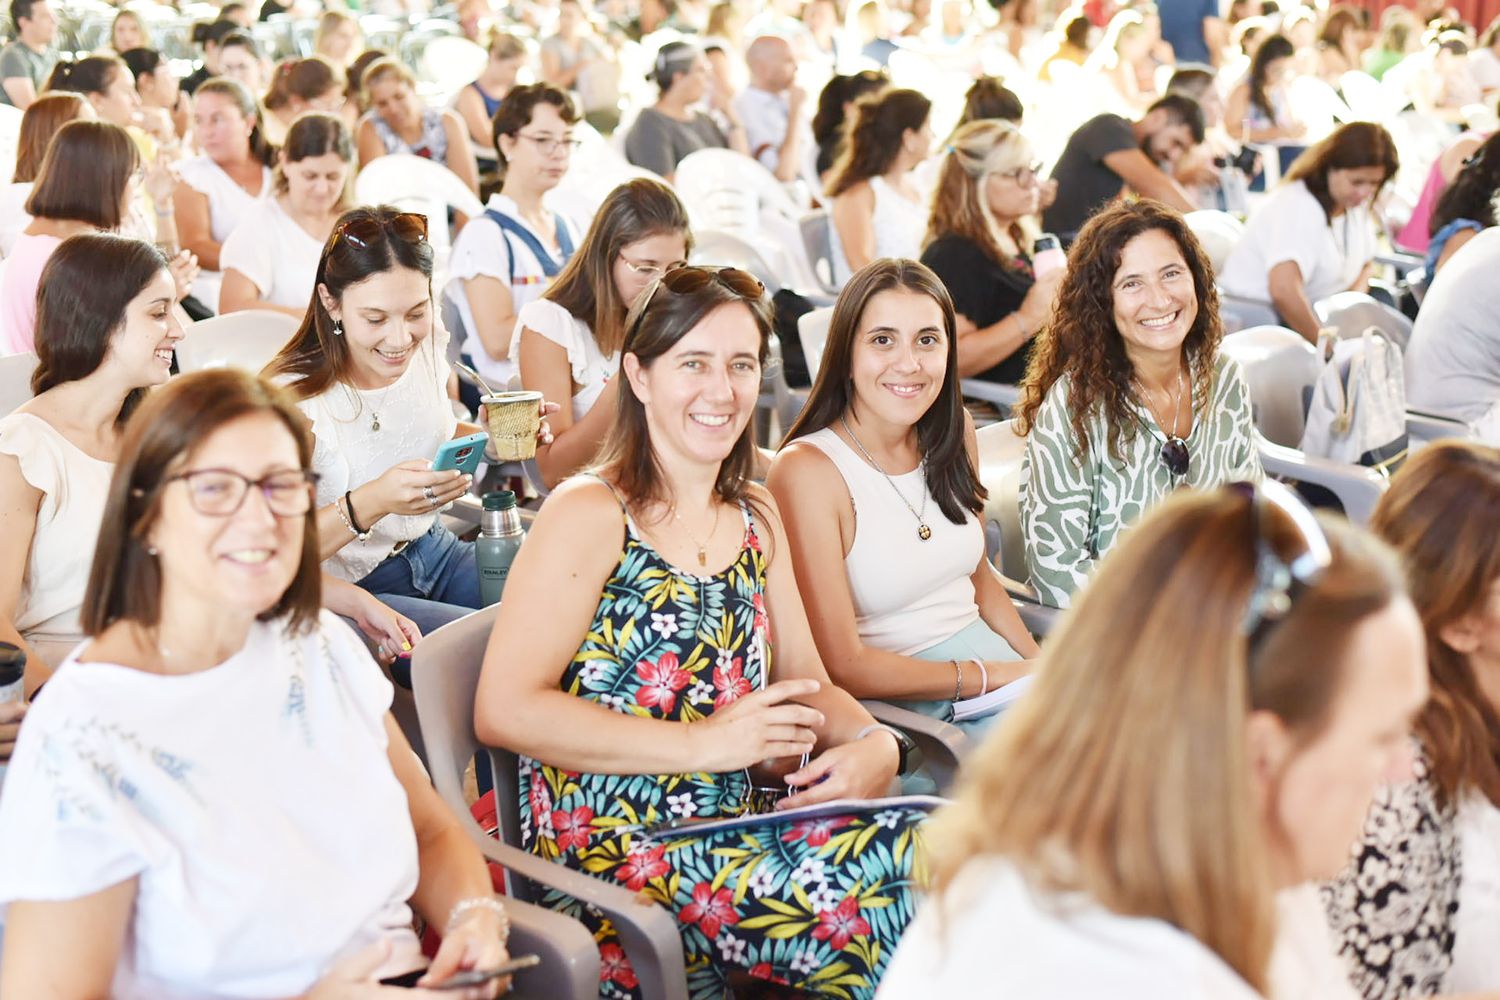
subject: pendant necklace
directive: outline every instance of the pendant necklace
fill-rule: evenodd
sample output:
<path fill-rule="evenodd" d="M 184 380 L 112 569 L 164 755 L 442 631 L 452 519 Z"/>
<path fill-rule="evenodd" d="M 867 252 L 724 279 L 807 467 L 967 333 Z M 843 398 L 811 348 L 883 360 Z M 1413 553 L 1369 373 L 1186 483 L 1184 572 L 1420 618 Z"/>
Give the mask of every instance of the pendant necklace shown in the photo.
<path fill-rule="evenodd" d="M 381 428 L 379 410 L 383 408 L 384 402 L 396 383 L 392 382 L 382 394 L 379 401 L 371 409 L 371 432 L 378 432 Z M 345 391 L 350 394 L 352 400 L 358 409 L 361 402 L 360 398 L 351 390 L 348 384 L 344 384 Z"/>
<path fill-rule="evenodd" d="M 697 557 L 700 567 L 706 567 L 707 543 L 711 541 L 716 533 L 723 504 L 716 504 L 713 523 L 707 541 L 699 541 L 687 527 L 673 503 L 671 508 L 674 519 L 697 547 Z"/>
<path fill-rule="evenodd" d="M 929 494 L 925 478 L 925 459 L 918 467 L 923 471 L 922 484 L 922 505 L 920 514 L 910 503 L 893 480 L 874 459 L 851 430 L 845 418 L 840 416 L 841 425 L 869 465 L 882 475 L 917 521 L 918 525 L 917 533 L 919 538 L 925 542 L 931 537 L 932 531 L 930 527 L 925 521 L 925 513 Z"/>

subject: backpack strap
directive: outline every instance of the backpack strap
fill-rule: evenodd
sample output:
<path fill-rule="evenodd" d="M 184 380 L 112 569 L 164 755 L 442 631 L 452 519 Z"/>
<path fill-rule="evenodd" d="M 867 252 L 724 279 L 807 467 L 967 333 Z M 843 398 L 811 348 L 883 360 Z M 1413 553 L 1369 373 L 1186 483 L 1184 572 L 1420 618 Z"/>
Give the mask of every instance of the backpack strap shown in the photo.
<path fill-rule="evenodd" d="M 558 261 L 546 250 L 533 232 L 511 216 L 487 207 L 484 214 L 498 225 L 504 234 L 512 235 L 531 251 L 541 266 L 545 277 L 554 278 L 561 270 L 563 265 L 573 254 L 572 240 L 560 216 L 554 215 L 557 235 L 562 260 Z M 516 278 L 513 253 L 510 264 L 510 279 L 514 286 Z"/>

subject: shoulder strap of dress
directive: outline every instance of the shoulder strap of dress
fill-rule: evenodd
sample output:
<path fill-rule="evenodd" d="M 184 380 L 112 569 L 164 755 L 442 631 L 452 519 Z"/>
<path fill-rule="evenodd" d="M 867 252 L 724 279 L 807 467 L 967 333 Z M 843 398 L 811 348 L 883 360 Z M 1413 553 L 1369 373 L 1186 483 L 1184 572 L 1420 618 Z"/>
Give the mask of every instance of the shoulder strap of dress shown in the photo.
<path fill-rule="evenodd" d="M 630 519 L 628 505 L 622 496 L 613 484 L 603 477 L 595 473 L 581 473 L 582 477 L 592 479 L 606 486 L 614 498 L 621 509 L 622 514 L 628 523 Z"/>

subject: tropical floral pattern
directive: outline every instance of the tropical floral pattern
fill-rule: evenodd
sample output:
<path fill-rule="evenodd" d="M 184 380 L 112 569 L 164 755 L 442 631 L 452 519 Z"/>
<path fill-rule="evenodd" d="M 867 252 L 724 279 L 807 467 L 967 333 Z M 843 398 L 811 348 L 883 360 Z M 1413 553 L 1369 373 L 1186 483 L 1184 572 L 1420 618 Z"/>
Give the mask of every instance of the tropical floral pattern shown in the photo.
<path fill-rule="evenodd" d="M 747 772 L 647 775 L 579 774 L 520 758 L 521 818 L 524 845 L 533 852 L 643 894 L 675 912 L 682 933 L 692 998 L 728 997 L 733 976 L 747 976 L 849 1000 L 873 997 L 878 979 L 913 911 L 924 853 L 921 828 L 927 814 L 921 806 L 887 806 L 802 821 L 756 818 L 754 792 Z M 769 625 L 764 597 L 766 563 L 748 506 L 741 554 L 727 570 L 710 578 L 682 574 L 639 538 L 627 514 L 625 550 L 604 591 L 588 634 L 560 681 L 561 689 L 623 713 L 682 722 L 702 719 L 769 682 Z M 546 902 L 580 919 L 596 933 L 602 959 L 601 997 L 638 997 L 638 980 L 607 918 L 571 897 L 556 893 Z M 743 816 L 746 823 L 710 832 L 663 831 L 665 821 Z"/>

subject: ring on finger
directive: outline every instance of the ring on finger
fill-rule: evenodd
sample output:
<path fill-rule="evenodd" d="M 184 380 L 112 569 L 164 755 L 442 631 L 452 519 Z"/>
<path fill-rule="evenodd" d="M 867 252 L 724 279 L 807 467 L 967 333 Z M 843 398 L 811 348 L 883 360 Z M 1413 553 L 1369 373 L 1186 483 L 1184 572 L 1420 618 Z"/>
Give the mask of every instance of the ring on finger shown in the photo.
<path fill-rule="evenodd" d="M 430 502 L 435 500 L 436 498 L 435 492 L 431 486 L 425 486 L 421 488 L 423 496 Z"/>

